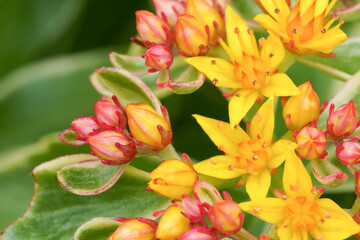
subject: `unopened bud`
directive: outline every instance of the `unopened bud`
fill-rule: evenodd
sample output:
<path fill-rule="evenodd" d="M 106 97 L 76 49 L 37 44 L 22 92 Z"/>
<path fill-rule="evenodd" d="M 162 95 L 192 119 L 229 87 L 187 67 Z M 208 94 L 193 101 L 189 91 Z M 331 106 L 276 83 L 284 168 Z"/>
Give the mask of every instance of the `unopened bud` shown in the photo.
<path fill-rule="evenodd" d="M 201 227 L 195 227 L 190 230 L 179 237 L 178 240 L 215 240 L 219 239 L 217 238 L 215 233 L 204 227 L 200 226 Z"/>
<path fill-rule="evenodd" d="M 178 1 L 174 0 L 153 0 L 154 8 L 155 6 L 155 11 L 157 16 L 163 18 L 165 17 L 167 21 L 172 28 L 174 28 L 177 20 L 179 16 L 185 13 L 185 5 Z"/>
<path fill-rule="evenodd" d="M 181 206 L 177 206 L 171 205 L 165 211 L 162 215 L 160 219 L 158 227 L 156 231 L 156 239 L 163 240 L 175 240 L 179 238 L 182 234 L 190 230 L 189 226 L 190 222 L 182 213 L 183 212 L 183 208 Z"/>
<path fill-rule="evenodd" d="M 173 61 L 173 55 L 169 48 L 163 45 L 161 45 L 157 44 L 146 51 L 144 55 L 145 59 L 145 64 L 152 69 L 158 71 L 166 70 L 167 69 L 172 65 Z"/>
<path fill-rule="evenodd" d="M 183 195 L 182 197 L 182 201 L 181 201 L 184 211 L 184 216 L 186 216 L 192 223 L 196 223 L 201 222 L 204 218 L 207 212 L 204 207 L 202 203 L 198 200 L 196 199 L 192 199 L 187 195 Z"/>
<path fill-rule="evenodd" d="M 355 192 L 358 198 L 359 196 L 360 198 L 360 172 L 358 169 L 356 172 L 355 170 L 354 177 L 355 188 Z"/>
<path fill-rule="evenodd" d="M 227 236 L 237 232 L 241 229 L 244 221 L 244 216 L 239 207 L 235 202 L 226 200 L 222 200 L 214 203 L 209 210 L 208 215 L 208 220 L 212 223 L 216 230 L 223 234 L 227 235 Z"/>
<path fill-rule="evenodd" d="M 325 135 L 321 130 L 314 127 L 304 127 L 296 137 L 296 141 L 298 146 L 296 150 L 297 150 L 298 154 L 304 158 L 309 160 L 322 157 L 327 146 L 327 141 Z"/>
<path fill-rule="evenodd" d="M 303 84 L 298 87 L 300 94 L 295 96 L 291 96 L 288 100 L 284 106 L 282 115 L 286 125 L 289 130 L 292 131 L 296 130 L 299 131 L 306 125 L 319 117 L 321 108 L 319 99 L 316 93 L 313 89 L 309 80 Z"/>
<path fill-rule="evenodd" d="M 94 109 L 96 117 L 98 121 L 101 126 L 107 129 L 113 129 L 117 127 L 124 128 L 126 127 L 126 117 L 122 108 L 118 100 L 114 95 L 112 99 L 108 97 L 104 96 L 103 96 L 101 100 L 97 101 L 94 105 Z"/>
<path fill-rule="evenodd" d="M 209 30 L 210 44 L 215 46 L 218 42 L 218 36 L 225 38 L 225 27 L 224 22 L 219 11 L 215 7 L 213 3 L 209 4 L 209 0 L 188 0 L 187 3 L 186 14 L 191 15 L 195 17 L 205 25 L 208 26 Z"/>
<path fill-rule="evenodd" d="M 103 160 L 107 160 L 106 164 L 123 164 L 128 162 L 133 159 L 137 151 L 134 143 L 131 138 L 124 133 L 119 132 L 111 130 L 105 130 L 93 135 L 89 136 L 87 140 L 92 151 L 94 155 Z"/>
<path fill-rule="evenodd" d="M 172 35 L 170 31 L 170 26 L 163 20 L 157 16 L 150 12 L 145 10 L 135 11 L 136 17 L 137 31 L 141 39 L 146 46 L 150 47 L 156 44 L 162 44 L 170 47 L 172 45 L 173 41 Z"/>
<path fill-rule="evenodd" d="M 357 127 L 357 110 L 354 104 L 353 100 L 352 99 L 349 103 L 341 105 L 335 112 L 334 109 L 334 104 L 331 104 L 329 111 L 329 116 L 327 120 L 327 129 L 329 133 L 330 136 L 334 139 L 343 139 L 349 136 L 354 132 Z"/>
<path fill-rule="evenodd" d="M 163 117 L 158 113 L 150 106 L 144 103 L 137 103 L 135 104 L 129 104 L 125 107 L 125 111 L 127 115 L 128 119 L 128 125 L 133 138 L 137 141 L 145 144 L 154 150 L 160 150 L 170 144 L 172 139 L 172 131 L 170 123 L 168 120 Z M 163 115 L 167 115 L 166 109 L 162 106 Z"/>
<path fill-rule="evenodd" d="M 82 138 L 82 140 L 86 141 L 86 140 L 89 136 L 90 135 L 95 133 L 99 131 L 101 128 L 96 119 L 97 118 L 91 117 L 79 117 L 81 118 L 74 119 L 71 124 L 71 125 L 73 129 L 76 133 L 78 137 Z"/>
<path fill-rule="evenodd" d="M 141 218 L 135 218 L 133 219 L 129 219 L 122 223 L 108 239 L 109 240 L 151 240 L 155 238 L 155 234 L 157 226 L 157 222 L 156 222 L 152 220 Z"/>
<path fill-rule="evenodd" d="M 336 153 L 335 151 L 337 157 L 341 162 L 342 164 L 347 165 L 352 165 L 360 162 L 360 144 L 359 142 L 347 141 L 345 142 L 343 142 L 337 146 L 336 151 Z"/>
<path fill-rule="evenodd" d="M 191 195 L 193 188 L 194 183 L 198 177 L 197 173 L 192 167 L 177 159 L 170 159 L 163 162 L 153 171 L 149 174 L 151 181 L 147 184 L 152 190 L 161 196 L 174 199 L 180 200 L 183 194 Z"/>
<path fill-rule="evenodd" d="M 187 57 L 205 55 L 208 51 L 210 49 L 208 37 L 206 33 L 204 24 L 198 20 L 194 17 L 189 15 L 181 15 L 178 19 L 175 29 L 175 42 L 178 49 L 182 51 Z"/>

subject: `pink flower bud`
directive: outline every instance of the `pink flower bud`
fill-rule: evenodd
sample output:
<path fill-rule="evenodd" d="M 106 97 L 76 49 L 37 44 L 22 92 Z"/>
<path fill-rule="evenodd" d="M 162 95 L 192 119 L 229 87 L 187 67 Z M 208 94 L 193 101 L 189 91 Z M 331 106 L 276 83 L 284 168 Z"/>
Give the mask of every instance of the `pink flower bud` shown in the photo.
<path fill-rule="evenodd" d="M 219 232 L 228 236 L 239 231 L 243 224 L 244 220 L 244 216 L 239 207 L 235 202 L 226 200 L 222 200 L 214 203 L 209 210 L 208 214 L 208 218 L 215 228 Z"/>
<path fill-rule="evenodd" d="M 137 151 L 134 143 L 131 138 L 127 136 L 124 132 L 121 133 L 116 131 L 110 130 L 105 130 L 91 136 L 89 136 L 87 140 L 94 155 L 105 161 L 102 161 L 103 163 L 111 165 L 119 164 L 123 164 L 128 162 L 133 159 Z"/>
<path fill-rule="evenodd" d="M 353 100 L 352 99 L 349 103 L 341 105 L 335 112 L 334 109 L 334 104 L 331 104 L 329 111 L 329 116 L 327 120 L 327 129 L 329 133 L 330 136 L 334 139 L 343 139 L 349 136 L 354 132 L 358 125 L 357 118 L 357 110 L 353 102 Z"/>
<path fill-rule="evenodd" d="M 297 149 L 296 149 L 299 155 L 306 159 L 311 159 L 320 158 L 322 157 L 327 146 L 327 141 L 325 135 L 321 130 L 314 127 L 304 127 L 296 137 L 296 141 L 298 145 Z"/>
<path fill-rule="evenodd" d="M 155 11 L 157 16 L 162 18 L 166 18 L 167 21 L 172 28 L 174 28 L 177 20 L 179 16 L 185 13 L 185 2 L 183 5 L 181 2 L 174 0 L 153 0 L 153 3 L 155 7 Z"/>
<path fill-rule="evenodd" d="M 100 125 L 105 128 L 108 129 L 113 129 L 116 127 L 125 128 L 126 126 L 126 117 L 122 108 L 116 96 L 113 96 L 111 100 L 109 97 L 104 96 L 103 95 L 102 100 L 97 101 L 94 105 L 95 114 Z"/>
<path fill-rule="evenodd" d="M 355 192 L 358 198 L 359 196 L 360 198 L 360 172 L 358 169 L 356 172 L 355 170 L 354 177 L 355 188 Z"/>
<path fill-rule="evenodd" d="M 101 128 L 101 127 L 98 123 L 95 117 L 91 116 L 92 117 L 81 117 L 73 120 L 71 124 L 71 125 L 73 129 L 76 133 L 79 138 L 83 138 L 80 140 L 86 141 L 87 138 L 93 133 L 94 133 L 98 132 Z"/>
<path fill-rule="evenodd" d="M 170 47 L 172 45 L 173 41 L 172 35 L 170 31 L 170 27 L 168 23 L 167 23 L 157 16 L 150 12 L 145 10 L 135 11 L 136 17 L 137 31 L 141 39 L 146 46 L 150 47 L 156 44 L 162 44 Z"/>
<path fill-rule="evenodd" d="M 173 55 L 169 48 L 163 45 L 158 44 L 145 51 L 144 55 L 145 59 L 145 64 L 153 70 L 160 71 L 168 69 L 172 64 L 173 60 Z"/>
<path fill-rule="evenodd" d="M 109 240 L 151 240 L 155 238 L 155 233 L 157 226 L 157 222 L 148 219 L 142 218 L 133 218 L 135 219 L 130 219 L 123 222 L 108 239 Z"/>
<path fill-rule="evenodd" d="M 207 212 L 204 207 L 200 201 L 196 199 L 192 199 L 188 196 L 187 195 L 183 195 L 182 197 L 182 201 L 181 201 L 184 211 L 184 216 L 186 216 L 192 223 L 196 223 L 201 222 L 204 218 Z"/>
<path fill-rule="evenodd" d="M 356 163 L 360 162 L 360 144 L 359 142 L 347 141 L 348 142 L 343 142 L 339 145 L 337 146 L 336 150 L 336 154 L 337 158 L 341 161 L 342 164 L 347 165 L 352 165 Z"/>
<path fill-rule="evenodd" d="M 177 240 L 217 240 L 216 234 L 213 232 L 204 227 L 200 226 L 201 227 L 195 227 L 191 230 L 181 235 Z"/>

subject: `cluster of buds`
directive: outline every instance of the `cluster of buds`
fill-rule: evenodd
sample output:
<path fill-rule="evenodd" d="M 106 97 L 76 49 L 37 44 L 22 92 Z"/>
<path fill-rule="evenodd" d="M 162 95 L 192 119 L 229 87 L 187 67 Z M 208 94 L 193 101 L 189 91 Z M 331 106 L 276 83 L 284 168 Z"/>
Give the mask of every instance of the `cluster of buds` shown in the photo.
<path fill-rule="evenodd" d="M 64 130 L 59 136 L 59 139 L 66 143 L 74 145 L 79 145 L 88 143 L 92 151 L 92 154 L 98 157 L 104 164 L 113 165 L 123 164 L 131 161 L 139 150 L 157 151 L 162 149 L 171 143 L 172 136 L 172 132 L 168 114 L 166 109 L 163 105 L 161 108 L 163 116 L 158 113 L 150 106 L 144 103 L 133 103 L 126 106 L 124 111 L 115 95 L 111 98 L 103 96 L 101 100 L 97 101 L 94 105 L 95 116 L 81 117 L 73 120 L 71 124 L 72 128 Z M 69 131 L 73 131 L 76 135 L 76 143 L 67 140 L 65 136 Z M 127 123 L 130 130 L 130 135 L 126 127 Z"/>
<path fill-rule="evenodd" d="M 149 72 L 163 71 L 169 69 L 173 62 L 174 54 L 176 51 L 180 54 L 188 57 L 205 55 L 209 50 L 211 46 L 218 44 L 218 37 L 225 38 L 225 29 L 223 17 L 223 13 L 227 0 L 188 0 L 187 2 L 175 0 L 153 0 L 156 14 L 150 12 L 145 10 L 136 11 L 136 21 L 137 31 L 140 39 L 131 38 L 131 41 L 147 49 L 143 56 L 145 63 L 149 68 Z M 172 45 L 175 42 L 177 49 Z"/>

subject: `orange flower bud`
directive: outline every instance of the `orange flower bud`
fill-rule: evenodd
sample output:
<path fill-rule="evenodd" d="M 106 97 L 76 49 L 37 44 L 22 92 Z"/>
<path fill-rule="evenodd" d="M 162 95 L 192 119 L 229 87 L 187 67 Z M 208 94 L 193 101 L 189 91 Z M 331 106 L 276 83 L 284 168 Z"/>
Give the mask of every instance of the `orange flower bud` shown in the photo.
<path fill-rule="evenodd" d="M 150 47 L 156 44 L 162 44 L 167 46 L 171 46 L 173 42 L 172 35 L 170 31 L 170 27 L 167 23 L 157 16 L 150 12 L 145 10 L 135 11 L 136 17 L 137 31 L 141 39 L 146 46 Z"/>
<path fill-rule="evenodd" d="M 98 132 L 101 128 L 97 121 L 95 117 L 91 116 L 92 117 L 82 117 L 75 119 L 72 121 L 71 125 L 73 129 L 76 133 L 78 137 L 76 138 L 79 140 L 86 141 L 87 138 L 93 133 L 94 133 Z"/>
<path fill-rule="evenodd" d="M 190 222 L 182 213 L 184 209 L 180 206 L 170 205 L 165 211 L 162 215 L 159 222 L 158 227 L 156 231 L 156 239 L 163 240 L 175 240 L 179 237 L 184 233 L 190 230 L 189 226 Z"/>
<path fill-rule="evenodd" d="M 138 103 L 134 104 L 129 104 L 125 107 L 125 111 L 127 115 L 128 119 L 128 125 L 131 133 L 134 139 L 140 143 L 142 143 L 154 150 L 160 150 L 167 146 L 167 145 L 171 143 L 172 135 L 172 131 L 165 107 L 162 106 L 162 111 L 166 119 L 156 112 L 152 107 L 147 104 L 143 103 Z"/>
<path fill-rule="evenodd" d="M 201 227 L 195 227 L 193 228 L 189 231 L 181 235 L 178 239 L 179 240 L 215 240 L 219 239 L 217 238 L 215 233 L 204 227 L 200 226 Z"/>
<path fill-rule="evenodd" d="M 227 235 L 227 236 L 237 232 L 241 229 L 244 221 L 244 216 L 239 207 L 235 202 L 228 200 L 220 200 L 222 201 L 217 201 L 213 204 L 209 210 L 208 215 L 208 220 L 212 223 L 216 230 L 223 234 Z"/>
<path fill-rule="evenodd" d="M 352 165 L 360 162 L 360 144 L 359 142 L 347 141 L 348 142 L 343 142 L 339 145 L 337 146 L 336 150 L 336 154 L 337 158 L 341 161 L 342 164 L 347 165 Z"/>
<path fill-rule="evenodd" d="M 327 129 L 329 133 L 330 136 L 334 139 L 343 139 L 351 135 L 355 130 L 358 126 L 357 115 L 357 110 L 354 104 L 353 100 L 352 99 L 349 103 L 341 105 L 335 112 L 334 109 L 336 107 L 332 103 L 329 110 L 329 116 L 327 120 Z"/>
<path fill-rule="evenodd" d="M 155 232 L 157 227 L 157 223 L 155 221 L 147 219 L 141 218 L 133 218 L 135 219 L 131 219 L 127 220 L 120 225 L 116 230 L 108 239 L 109 240 L 151 240 L 155 238 Z"/>
<path fill-rule="evenodd" d="M 122 128 L 126 128 L 126 117 L 122 108 L 116 96 L 113 96 L 111 100 L 109 97 L 103 96 L 101 100 L 97 101 L 94 105 L 94 109 L 96 117 L 98 121 L 101 126 L 107 129 L 113 129 L 118 126 Z"/>
<path fill-rule="evenodd" d="M 299 131 L 306 125 L 319 117 L 321 108 L 319 99 L 316 93 L 313 89 L 309 80 L 307 82 L 299 86 L 300 94 L 295 96 L 291 96 L 288 100 L 284 106 L 282 115 L 286 125 L 289 130 L 292 131 L 296 130 Z"/>
<path fill-rule="evenodd" d="M 126 163 L 133 159 L 137 151 L 134 143 L 130 137 L 123 132 L 122 133 L 115 131 L 109 130 L 105 130 L 93 135 L 89 136 L 87 140 L 91 149 L 96 156 L 101 159 L 104 164 L 113 165 Z"/>
<path fill-rule="evenodd" d="M 149 188 L 154 191 L 158 194 L 164 197 L 180 200 L 183 194 L 190 195 L 193 190 L 193 186 L 198 177 L 197 173 L 194 169 L 183 162 L 177 159 L 170 159 L 163 162 L 153 171 L 149 175 L 152 180 L 148 184 Z"/>
<path fill-rule="evenodd" d="M 185 13 L 185 5 L 178 1 L 174 0 L 153 0 L 153 2 L 155 9 L 156 15 L 159 17 L 166 18 L 167 21 L 172 28 L 174 28 L 177 20 L 179 16 Z"/>
<path fill-rule="evenodd" d="M 210 44 L 215 46 L 218 42 L 218 36 L 225 38 L 225 29 L 224 22 L 221 15 L 218 11 L 214 6 L 212 2 L 209 5 L 209 1 L 205 0 L 188 0 L 187 3 L 186 14 L 191 15 L 195 17 L 205 25 L 207 26 L 210 39 Z"/>
<path fill-rule="evenodd" d="M 321 130 L 314 127 L 304 127 L 297 135 L 295 134 L 296 141 L 298 145 L 297 149 L 296 149 L 299 155 L 306 159 L 309 159 L 322 158 L 325 150 L 327 146 L 327 143 L 325 135 Z"/>
<path fill-rule="evenodd" d="M 194 17 L 189 15 L 181 15 L 178 19 L 175 29 L 175 41 L 176 45 L 181 52 L 180 53 L 189 57 L 194 56 L 200 56 L 206 54 L 210 48 L 209 43 L 209 39 L 206 33 L 204 24 L 198 20 Z"/>
<path fill-rule="evenodd" d="M 144 56 L 146 65 L 152 69 L 148 70 L 152 72 L 165 70 L 167 69 L 172 65 L 173 61 L 173 55 L 169 48 L 163 45 L 158 44 L 145 51 L 145 52 Z"/>

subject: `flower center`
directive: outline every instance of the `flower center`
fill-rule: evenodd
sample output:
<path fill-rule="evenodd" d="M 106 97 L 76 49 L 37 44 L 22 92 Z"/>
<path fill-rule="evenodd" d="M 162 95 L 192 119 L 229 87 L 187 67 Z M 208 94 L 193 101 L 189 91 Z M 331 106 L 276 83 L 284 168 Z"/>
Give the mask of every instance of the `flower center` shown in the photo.
<path fill-rule="evenodd" d="M 241 82 L 243 88 L 249 90 L 251 90 L 260 87 L 264 85 L 266 81 L 267 74 L 265 61 L 258 57 L 249 55 L 244 52 L 243 51 L 243 55 L 241 64 L 240 64 L 235 61 L 234 74 L 235 78 L 240 82 Z"/>

